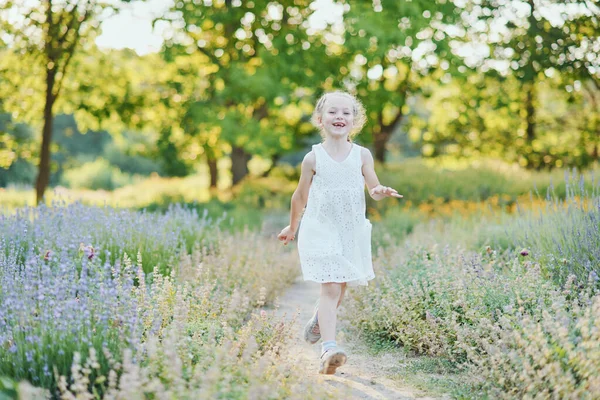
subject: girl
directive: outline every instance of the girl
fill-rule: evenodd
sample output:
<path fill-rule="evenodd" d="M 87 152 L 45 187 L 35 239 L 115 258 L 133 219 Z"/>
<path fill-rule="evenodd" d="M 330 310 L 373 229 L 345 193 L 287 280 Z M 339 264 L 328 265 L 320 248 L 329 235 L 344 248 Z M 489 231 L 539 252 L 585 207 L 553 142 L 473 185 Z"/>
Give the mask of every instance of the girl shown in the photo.
<path fill-rule="evenodd" d="M 355 97 L 345 92 L 338 91 L 324 94 L 318 101 L 312 116 L 312 123 L 319 128 L 324 139 L 323 143 L 315 145 L 302 161 L 300 179 L 291 201 L 290 224 L 280 232 L 277 238 L 286 245 L 294 239 L 299 226 L 302 210 L 306 207 L 299 233 L 298 248 L 304 280 L 309 280 L 321 283 L 321 293 L 314 315 L 306 325 L 304 335 L 305 340 L 312 344 L 323 338 L 319 374 L 332 374 L 346 362 L 347 356 L 343 350 L 337 347 L 335 339 L 337 307 L 341 304 L 347 285 L 367 285 L 367 281 L 374 278 L 371 256 L 371 225 L 366 216 L 364 185 L 368 187 L 370 196 L 375 200 L 391 197 L 402 198 L 395 189 L 381 185 L 374 170 L 374 161 L 369 150 L 351 142 L 351 137 L 360 131 L 366 120 L 364 108 Z"/>

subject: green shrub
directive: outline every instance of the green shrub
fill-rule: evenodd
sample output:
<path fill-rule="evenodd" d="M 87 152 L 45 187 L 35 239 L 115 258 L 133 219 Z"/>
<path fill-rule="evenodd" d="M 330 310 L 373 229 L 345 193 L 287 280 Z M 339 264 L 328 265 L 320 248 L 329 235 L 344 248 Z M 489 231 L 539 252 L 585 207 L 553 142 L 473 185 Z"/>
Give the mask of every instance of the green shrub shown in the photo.
<path fill-rule="evenodd" d="M 112 166 L 109 162 L 104 159 L 99 158 L 92 162 L 85 163 L 81 167 L 65 171 L 61 179 L 62 184 L 72 189 L 111 190 L 133 183 L 134 180 L 132 176 L 124 173 L 116 167 Z"/>
<path fill-rule="evenodd" d="M 265 178 L 251 178 L 247 179 L 239 186 L 234 189 L 234 198 L 235 202 L 250 208 L 269 209 L 289 209 L 291 197 L 297 186 L 297 182 L 288 180 L 281 177 L 267 177 Z"/>
<path fill-rule="evenodd" d="M 541 172 L 531 171 L 501 162 L 485 161 L 470 164 L 459 169 L 451 169 L 440 166 L 435 166 L 434 162 L 415 158 L 377 168 L 378 177 L 383 184 L 394 188 L 404 195 L 403 203 L 409 201 L 413 204 L 419 204 L 439 199 L 446 202 L 454 200 L 483 201 L 493 196 L 502 196 L 504 202 L 514 202 L 521 196 L 537 191 L 543 198 L 549 190 L 559 199 L 565 199 L 567 195 L 567 188 L 565 176 L 570 174 L 570 170 L 557 170 L 550 172 L 545 171 Z M 395 206 L 394 202 L 381 202 L 377 203 L 370 201 L 370 205 L 381 210 Z M 593 186 L 590 178 L 585 184 L 587 189 L 591 190 Z M 592 175 L 593 171 L 585 174 Z"/>
<path fill-rule="evenodd" d="M 153 173 L 161 173 L 161 167 L 159 162 L 140 155 L 132 155 L 124 153 L 123 150 L 113 143 L 110 143 L 105 147 L 103 155 L 110 164 L 118 168 L 124 173 L 147 176 Z"/>
<path fill-rule="evenodd" d="M 6 187 L 12 184 L 21 184 L 34 185 L 37 174 L 37 169 L 35 165 L 26 160 L 20 158 L 13 162 L 8 169 L 0 168 L 0 187 Z"/>
<path fill-rule="evenodd" d="M 514 215 L 501 214 L 431 220 L 415 226 L 403 245 L 390 245 L 375 258 L 376 276 L 373 290 L 351 293 L 344 311 L 355 328 L 373 337 L 386 338 L 416 352 L 447 359 L 473 377 L 470 388 L 460 388 L 460 398 L 597 398 L 600 394 L 600 383 L 597 372 L 600 367 L 600 352 L 589 350 L 597 347 L 600 303 L 597 272 L 599 241 L 598 199 L 580 180 L 578 188 L 565 184 L 566 199 L 551 195 L 545 204 L 532 196 L 532 207 Z M 394 227 L 396 219 L 387 218 L 386 226 Z M 401 226 L 406 222 L 401 216 L 396 223 Z M 567 253 L 569 257 L 558 261 Z"/>
<path fill-rule="evenodd" d="M 385 215 L 385 217 L 373 223 L 372 243 L 374 248 L 381 247 L 385 247 L 396 244 L 403 240 L 406 236 L 413 232 L 416 226 L 423 221 L 423 217 L 418 213 L 399 208 L 395 208 L 389 210 Z"/>

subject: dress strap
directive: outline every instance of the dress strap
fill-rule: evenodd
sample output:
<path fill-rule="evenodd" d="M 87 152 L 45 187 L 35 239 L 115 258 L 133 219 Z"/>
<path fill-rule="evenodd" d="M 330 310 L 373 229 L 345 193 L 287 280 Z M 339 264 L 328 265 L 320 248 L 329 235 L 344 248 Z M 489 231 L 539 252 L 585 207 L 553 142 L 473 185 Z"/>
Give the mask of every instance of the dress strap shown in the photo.
<path fill-rule="evenodd" d="M 362 168 L 362 155 L 361 157 L 362 151 L 362 147 L 354 143 L 353 144 L 353 151 L 355 151 L 356 155 L 354 156 L 356 161 L 355 161 L 361 170 Z"/>
<path fill-rule="evenodd" d="M 321 145 L 319 144 L 314 144 L 316 145 L 312 145 L 312 151 L 314 152 L 315 156 L 315 174 L 318 174 L 318 169 L 320 165 L 322 158 L 322 157 L 320 153 L 321 148 L 320 150 Z"/>

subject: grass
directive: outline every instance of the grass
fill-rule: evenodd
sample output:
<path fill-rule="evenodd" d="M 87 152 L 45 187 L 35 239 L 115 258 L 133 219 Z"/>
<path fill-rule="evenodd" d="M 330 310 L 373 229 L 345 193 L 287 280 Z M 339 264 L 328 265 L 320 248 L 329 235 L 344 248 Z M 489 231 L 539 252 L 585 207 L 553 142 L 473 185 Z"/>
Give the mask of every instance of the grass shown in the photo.
<path fill-rule="evenodd" d="M 404 386 L 417 389 L 427 393 L 427 396 L 442 396 L 469 390 L 469 376 L 467 372 L 458 370 L 455 364 L 441 357 L 432 357 L 424 355 L 419 355 L 392 341 L 384 334 L 358 332 L 350 329 L 350 334 L 356 334 L 358 338 L 366 346 L 360 349 L 375 358 L 382 356 L 394 358 L 394 367 L 385 371 L 389 378 Z"/>
<path fill-rule="evenodd" d="M 574 175 L 573 170 L 559 169 L 552 171 L 530 171 L 498 161 L 488 160 L 477 160 L 462 164 L 439 160 L 426 160 L 415 158 L 375 167 L 381 182 L 396 189 L 406 197 L 399 202 L 392 200 L 381 202 L 374 202 L 368 199 L 368 206 L 373 214 L 383 215 L 391 208 L 406 204 L 410 207 L 429 204 L 437 207 L 454 202 L 474 203 L 489 200 L 502 207 L 512 207 L 518 199 L 536 190 L 544 196 L 549 188 L 561 199 L 566 197 L 565 175 Z M 151 177 L 112 191 L 94 191 L 82 189 L 50 188 L 46 195 L 47 205 L 58 199 L 69 202 L 78 201 L 88 205 L 107 205 L 123 208 L 160 208 L 172 203 L 205 203 L 216 200 L 223 203 L 231 201 L 262 209 L 288 208 L 291 195 L 297 184 L 299 169 L 284 165 L 274 169 L 269 178 L 261 178 L 257 175 L 249 176 L 242 185 L 231 188 L 229 178 L 224 176 L 216 190 L 209 190 L 206 168 L 200 168 L 196 174 L 183 178 L 171 178 Z M 0 188 L 0 207 L 5 210 L 34 204 L 35 198 L 33 189 L 21 188 Z M 591 177 L 596 173 L 594 169 L 585 172 L 588 189 L 593 186 Z M 221 167 L 222 174 L 226 171 Z"/>

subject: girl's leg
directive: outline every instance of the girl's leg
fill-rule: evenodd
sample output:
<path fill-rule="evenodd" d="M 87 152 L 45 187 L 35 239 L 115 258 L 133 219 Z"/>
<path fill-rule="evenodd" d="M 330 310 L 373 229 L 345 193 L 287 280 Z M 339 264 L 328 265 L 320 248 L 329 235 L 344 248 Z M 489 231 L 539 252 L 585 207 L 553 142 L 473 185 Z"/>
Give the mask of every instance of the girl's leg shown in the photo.
<path fill-rule="evenodd" d="M 341 304 L 342 300 L 345 294 L 346 289 L 347 285 L 348 284 L 344 282 L 344 283 L 340 284 L 342 285 L 341 289 L 341 293 L 337 304 L 337 307 L 338 309 Z"/>
<path fill-rule="evenodd" d="M 337 315 L 336 309 L 341 297 L 344 284 L 340 283 L 323 283 L 321 286 L 321 294 L 319 303 L 318 316 L 320 332 L 323 341 L 335 341 L 336 313 Z"/>

